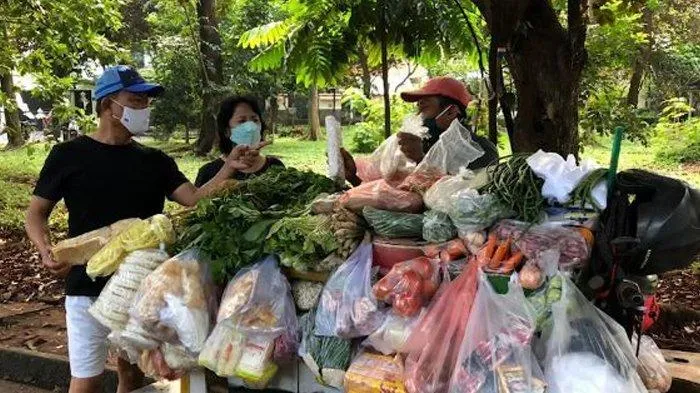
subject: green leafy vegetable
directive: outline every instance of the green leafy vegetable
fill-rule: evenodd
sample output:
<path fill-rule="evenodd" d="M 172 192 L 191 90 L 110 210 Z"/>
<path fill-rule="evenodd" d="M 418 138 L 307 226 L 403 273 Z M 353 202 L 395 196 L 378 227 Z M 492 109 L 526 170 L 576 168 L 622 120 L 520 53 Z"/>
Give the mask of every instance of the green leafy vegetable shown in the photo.
<path fill-rule="evenodd" d="M 302 271 L 307 271 L 313 268 L 324 258 L 337 249 L 339 245 L 331 231 L 331 222 L 329 216 L 319 215 L 314 216 L 308 215 L 296 217 L 286 217 L 281 219 L 274 224 L 269 232 L 265 246 L 265 252 L 278 254 L 283 265 Z"/>

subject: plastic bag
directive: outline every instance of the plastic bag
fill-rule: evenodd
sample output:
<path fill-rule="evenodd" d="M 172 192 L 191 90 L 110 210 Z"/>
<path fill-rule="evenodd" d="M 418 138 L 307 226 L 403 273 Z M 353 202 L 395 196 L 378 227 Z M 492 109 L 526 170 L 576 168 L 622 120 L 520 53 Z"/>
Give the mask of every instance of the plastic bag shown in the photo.
<path fill-rule="evenodd" d="M 196 362 L 196 357 L 201 350 L 210 330 L 212 315 L 216 307 L 216 300 L 212 291 L 213 285 L 210 271 L 207 263 L 201 260 L 199 250 L 194 249 L 183 252 L 164 262 L 142 281 L 130 310 L 130 318 L 122 333 L 109 335 L 113 342 L 126 351 L 132 361 L 139 358 L 144 350 L 152 350 L 160 347 L 165 343 L 182 346 Z"/>
<path fill-rule="evenodd" d="M 495 292 L 487 277 L 483 272 L 479 272 L 479 286 L 461 347 L 459 356 L 450 383 L 449 393 L 467 393 L 513 391 L 515 383 L 524 392 L 535 392 L 544 390 L 545 385 L 541 370 L 532 353 L 530 344 L 535 330 L 535 323 L 532 311 L 527 304 L 522 288 L 513 280 L 509 283 L 507 295 L 500 295 Z"/>
<path fill-rule="evenodd" d="M 450 218 L 446 213 L 439 212 L 439 211 L 430 210 L 424 213 L 423 222 L 423 239 L 424 239 L 430 242 L 439 243 L 447 241 L 456 237 L 457 235 L 457 230 Z"/>
<path fill-rule="evenodd" d="M 345 263 L 338 268 L 329 279 L 322 292 L 315 319 L 315 334 L 322 336 L 336 336 L 344 338 L 354 338 L 368 335 L 379 327 L 383 320 L 384 312 L 380 309 L 371 287 L 372 244 L 365 240 L 348 259 Z"/>
<path fill-rule="evenodd" d="M 97 299 L 89 309 L 90 314 L 101 323 L 112 331 L 120 331 L 124 329 L 129 319 L 129 309 L 142 281 L 163 262 L 168 259 L 168 255 L 163 251 L 154 249 L 131 252 L 108 282 Z"/>
<path fill-rule="evenodd" d="M 130 225 L 127 229 L 121 232 L 110 240 L 103 248 L 91 257 L 87 264 L 86 271 L 89 277 L 94 278 L 100 276 L 108 276 L 115 272 L 121 262 L 129 252 L 141 249 L 156 248 L 162 243 L 167 244 L 171 244 L 175 239 L 175 233 L 171 222 L 165 215 L 159 214 L 153 216 L 147 220 L 139 220 Z"/>
<path fill-rule="evenodd" d="M 453 176 L 445 176 L 441 178 L 430 187 L 424 194 L 424 203 L 430 209 L 445 213 L 449 213 L 452 209 L 453 197 L 456 193 L 464 189 L 479 189 L 488 183 L 488 174 L 485 169 L 481 169 L 474 171 L 467 169 L 462 169 L 459 173 Z"/>
<path fill-rule="evenodd" d="M 358 166 L 358 175 L 364 182 L 378 179 L 377 175 L 386 180 L 401 181 L 416 168 L 416 164 L 407 158 L 403 153 L 400 148 L 397 135 L 395 133 L 385 140 L 364 163 Z M 417 115 L 411 115 L 404 118 L 402 125 L 399 132 L 409 133 L 424 138 L 427 134 L 427 128 L 423 126 L 423 121 L 421 117 Z"/>
<path fill-rule="evenodd" d="M 527 163 L 536 175 L 544 180 L 542 188 L 542 196 L 550 201 L 554 201 L 564 204 L 568 202 L 570 198 L 570 194 L 583 179 L 600 166 L 590 160 L 584 160 L 577 166 L 575 156 L 569 154 L 566 160 L 557 153 L 549 153 L 539 150 L 527 158 Z M 604 207 L 607 201 L 607 195 L 593 195 L 598 202 L 603 202 L 600 206 Z M 604 192 L 608 192 L 605 188 Z"/>
<path fill-rule="evenodd" d="M 477 273 L 478 267 L 475 261 L 470 261 L 459 277 L 439 290 L 425 314 L 411 333 L 405 345 L 405 349 L 409 354 L 406 360 L 405 383 L 407 391 L 411 393 L 426 393 L 447 392 L 452 371 L 458 356 L 460 346 L 470 314 L 477 287 Z"/>
<path fill-rule="evenodd" d="M 327 145 L 328 167 L 328 177 L 334 180 L 341 186 L 345 184 L 345 171 L 343 159 L 341 152 L 343 145 L 342 132 L 340 122 L 333 116 L 326 116 L 325 121 L 325 127 L 327 134 Z"/>
<path fill-rule="evenodd" d="M 663 355 L 661 351 L 651 337 L 643 335 L 639 350 L 637 371 L 648 390 L 656 390 L 661 393 L 665 393 L 670 390 L 672 382 L 672 378 Z M 637 334 L 635 333 L 632 339 L 632 349 L 637 348 Z"/>
<path fill-rule="evenodd" d="M 351 341 L 335 337 L 328 337 L 318 336 L 314 334 L 315 326 L 315 318 L 316 308 L 311 311 L 300 318 L 300 324 L 302 336 L 302 340 L 298 353 L 304 362 L 311 371 L 322 383 L 341 389 L 343 385 L 344 374 L 350 363 L 352 348 Z"/>
<path fill-rule="evenodd" d="M 631 345 L 623 328 L 616 322 L 589 302 L 577 288 L 573 282 L 561 274 L 557 275 L 562 280 L 562 293 L 559 301 L 552 304 L 552 323 L 551 328 L 544 329 L 540 340 L 536 343 L 535 348 L 544 367 L 550 391 L 554 393 L 585 392 L 591 393 L 606 392 L 646 393 L 646 389 L 637 372 L 637 362 Z"/>
<path fill-rule="evenodd" d="M 498 220 L 511 215 L 511 212 L 499 202 L 497 198 L 490 194 L 479 194 L 475 189 L 463 189 L 452 195 L 452 201 L 448 213 L 454 224 L 457 228 L 461 236 L 470 232 L 479 231 L 483 230 L 491 226 Z"/>
<path fill-rule="evenodd" d="M 422 211 L 423 205 L 422 197 L 418 194 L 413 192 L 400 190 L 391 186 L 384 180 L 377 180 L 368 183 L 364 183 L 345 192 L 339 199 L 340 204 L 346 208 L 355 212 L 361 212 L 363 208 L 368 206 L 378 209 L 401 212 L 417 213 Z"/>
<path fill-rule="evenodd" d="M 412 331 L 425 313 L 425 309 L 421 309 L 421 312 L 411 317 L 404 317 L 392 312 L 388 314 L 383 323 L 379 328 L 365 339 L 362 344 L 363 346 L 370 347 L 386 355 L 394 354 L 403 352 L 407 340 Z"/>
<path fill-rule="evenodd" d="M 403 213 L 377 209 L 368 206 L 363 209 L 363 216 L 368 223 L 373 229 L 377 235 L 389 238 L 421 237 L 423 232 L 423 214 Z"/>
<path fill-rule="evenodd" d="M 237 375 L 259 383 L 271 373 L 268 366 L 271 361 L 281 362 L 293 358 L 297 351 L 298 340 L 297 335 L 298 324 L 288 282 L 279 269 L 276 256 L 268 256 L 260 262 L 239 272 L 227 285 L 219 313 L 217 326 L 207 339 L 199 358 L 201 364 L 222 376 Z"/>
<path fill-rule="evenodd" d="M 377 299 L 392 305 L 394 311 L 398 316 L 408 317 L 417 314 L 420 310 L 434 295 L 438 288 L 439 270 L 438 262 L 425 257 L 419 257 L 396 265 L 380 280 L 373 286 L 372 291 Z"/>
<path fill-rule="evenodd" d="M 420 193 L 424 193 L 434 184 L 444 176 L 444 173 L 438 169 L 434 168 L 427 168 L 423 170 L 415 170 L 405 178 L 397 188 L 404 190 Z"/>
<path fill-rule="evenodd" d="M 472 139 L 471 132 L 460 123 L 456 118 L 451 124 L 446 131 L 441 134 L 438 141 L 433 145 L 414 172 L 424 172 L 437 171 L 443 174 L 455 175 L 459 173 L 461 168 L 466 168 L 472 162 L 483 156 L 485 152 L 481 146 Z"/>
<path fill-rule="evenodd" d="M 577 228 L 565 227 L 552 223 L 534 225 L 513 220 L 502 220 L 491 230 L 500 239 L 513 238 L 515 247 L 519 250 L 528 258 L 534 258 L 540 253 L 554 248 L 560 252 L 559 265 L 560 269 L 568 270 L 581 267 L 588 261 L 590 254 L 590 246 Z"/>

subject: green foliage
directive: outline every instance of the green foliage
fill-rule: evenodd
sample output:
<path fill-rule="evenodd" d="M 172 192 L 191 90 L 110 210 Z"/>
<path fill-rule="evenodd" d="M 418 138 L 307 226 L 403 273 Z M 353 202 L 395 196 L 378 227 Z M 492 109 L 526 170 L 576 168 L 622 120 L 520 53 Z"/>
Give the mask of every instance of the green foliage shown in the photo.
<path fill-rule="evenodd" d="M 670 121 L 663 121 L 657 124 L 653 141 L 655 147 L 657 159 L 670 165 L 676 165 L 679 163 L 696 163 L 700 162 L 700 118 L 692 118 L 684 122 Z"/>
<path fill-rule="evenodd" d="M 352 136 L 350 148 L 352 152 L 361 153 L 371 153 L 378 147 L 381 142 L 381 138 L 376 129 L 369 129 L 367 123 L 358 124 L 356 131 Z"/>
<path fill-rule="evenodd" d="M 676 122 L 685 117 L 691 115 L 694 111 L 693 107 L 689 105 L 686 99 L 681 97 L 675 97 L 664 102 L 664 106 L 661 112 L 660 117 L 661 122 Z"/>
<path fill-rule="evenodd" d="M 653 120 L 646 111 L 632 107 L 626 103 L 626 97 L 620 88 L 601 86 L 599 90 L 591 93 L 580 112 L 580 127 L 584 130 L 583 144 L 592 141 L 591 135 L 595 133 L 599 135 L 611 135 L 615 127 L 620 126 L 625 127 L 625 136 L 628 140 L 646 143 L 650 130 L 649 125 Z"/>

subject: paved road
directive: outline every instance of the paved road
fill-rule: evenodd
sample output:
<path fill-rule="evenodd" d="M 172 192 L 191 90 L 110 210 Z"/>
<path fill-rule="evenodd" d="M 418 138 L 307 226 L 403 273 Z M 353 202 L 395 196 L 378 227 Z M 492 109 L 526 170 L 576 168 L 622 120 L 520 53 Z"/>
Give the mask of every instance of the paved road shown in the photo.
<path fill-rule="evenodd" d="M 51 391 L 38 388 L 28 385 L 18 384 L 13 382 L 7 381 L 0 379 L 0 393 L 55 393 Z"/>

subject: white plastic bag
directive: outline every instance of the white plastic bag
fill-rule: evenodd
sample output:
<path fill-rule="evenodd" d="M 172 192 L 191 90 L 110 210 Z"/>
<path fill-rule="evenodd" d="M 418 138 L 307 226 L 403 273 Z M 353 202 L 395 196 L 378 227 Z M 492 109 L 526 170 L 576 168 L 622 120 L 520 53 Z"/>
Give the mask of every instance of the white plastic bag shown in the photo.
<path fill-rule="evenodd" d="M 395 133 L 385 140 L 371 155 L 366 164 L 373 169 L 366 172 L 370 173 L 379 173 L 384 180 L 391 180 L 402 179 L 416 168 L 416 164 L 405 156 L 401 150 L 398 141 L 397 135 Z M 408 133 L 424 138 L 427 136 L 427 128 L 423 126 L 423 122 L 421 117 L 417 115 L 411 115 L 404 118 L 402 125 L 399 132 Z M 357 174 L 365 181 L 377 180 L 374 178 L 364 178 L 361 174 Z"/>
<path fill-rule="evenodd" d="M 322 336 L 336 336 L 344 338 L 354 338 L 368 335 L 377 329 L 383 321 L 384 313 L 379 307 L 377 300 L 372 291 L 371 277 L 372 259 L 372 244 L 368 241 L 364 241 L 351 255 L 346 262 L 337 269 L 329 279 L 322 292 L 315 318 L 315 334 Z"/>
<path fill-rule="evenodd" d="M 443 174 L 447 174 L 454 175 L 459 173 L 461 168 L 465 168 L 472 162 L 483 156 L 485 152 L 481 146 L 472 139 L 471 132 L 455 119 L 445 132 L 440 135 L 438 142 L 433 145 L 416 169 L 416 171 L 425 171 L 438 170 Z"/>
<path fill-rule="evenodd" d="M 522 392 L 532 392 L 543 391 L 545 385 L 541 370 L 531 351 L 531 343 L 535 330 L 534 315 L 526 300 L 522 289 L 515 279 L 510 281 L 507 294 L 501 295 L 496 293 L 484 272 L 479 269 L 479 286 L 463 339 L 458 359 L 451 379 L 449 393 L 495 392 L 508 391 L 517 383 Z"/>
<path fill-rule="evenodd" d="M 451 210 L 454 195 L 458 192 L 465 189 L 478 189 L 488 183 L 488 173 L 482 169 L 474 171 L 464 168 L 457 174 L 453 176 L 448 175 L 443 177 L 433 184 L 424 194 L 424 203 L 429 209 L 447 213 Z"/>
<path fill-rule="evenodd" d="M 651 337 L 643 335 L 639 351 L 637 372 L 638 371 L 640 376 L 646 387 L 650 390 L 655 390 L 661 393 L 665 393 L 670 390 L 672 382 L 672 377 L 669 371 L 665 360 L 663 354 Z M 637 348 L 637 334 L 635 333 L 632 340 L 632 347 Z"/>
<path fill-rule="evenodd" d="M 403 317 L 398 315 L 393 312 L 389 313 L 381 326 L 364 340 L 362 345 L 371 347 L 385 355 L 388 355 L 402 352 L 406 342 L 413 329 L 425 313 L 424 307 L 419 314 L 411 317 Z"/>
<path fill-rule="evenodd" d="M 341 148 L 343 147 L 342 130 L 339 121 L 333 116 L 328 115 L 325 119 L 325 125 L 327 136 L 328 175 L 328 177 L 334 180 L 339 184 L 344 185 L 345 183 L 345 171 L 343 159 L 341 152 Z"/>
<path fill-rule="evenodd" d="M 591 160 L 583 160 L 578 166 L 574 156 L 569 154 L 565 161 L 561 155 L 554 153 L 550 153 L 539 150 L 527 159 L 527 163 L 536 175 L 544 180 L 542 191 L 542 196 L 551 201 L 555 201 L 563 204 L 568 202 L 570 198 L 570 194 L 583 179 L 591 172 L 600 167 Z M 595 187 L 593 192 L 595 200 L 603 207 L 605 207 L 606 201 L 606 195 L 600 192 L 606 192 L 606 188 L 603 189 L 605 182 L 603 182 Z"/>
<path fill-rule="evenodd" d="M 559 273 L 556 277 L 560 277 L 562 284 L 562 291 L 560 300 L 552 304 L 552 324 L 543 330 L 542 335 L 535 348 L 545 369 L 545 374 L 552 393 L 584 392 L 591 393 L 605 392 L 646 393 L 646 389 L 637 372 L 637 361 L 625 331 L 618 323 L 590 303 L 570 279 Z M 581 390 L 571 390 L 577 383 L 582 386 Z"/>

